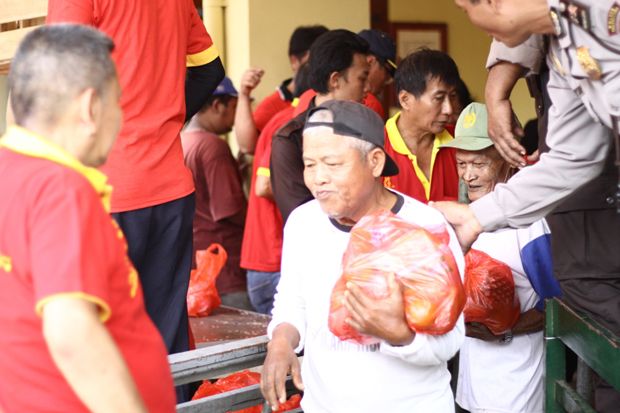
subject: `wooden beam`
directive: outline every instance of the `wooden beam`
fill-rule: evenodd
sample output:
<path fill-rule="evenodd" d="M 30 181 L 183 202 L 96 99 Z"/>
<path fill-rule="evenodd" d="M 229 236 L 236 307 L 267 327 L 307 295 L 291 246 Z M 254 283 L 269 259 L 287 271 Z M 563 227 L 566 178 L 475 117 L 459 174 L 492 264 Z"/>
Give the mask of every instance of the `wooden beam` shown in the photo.
<path fill-rule="evenodd" d="M 39 17 L 43 17 L 47 15 L 47 0 L 0 0 L 0 23 L 4 23 L 35 18 Z"/>
<path fill-rule="evenodd" d="M 19 44 L 25 35 L 37 27 L 28 27 L 24 28 L 5 32 L 0 32 L 0 74 L 4 69 L 7 73 L 8 71 L 9 64 L 15 53 Z"/>

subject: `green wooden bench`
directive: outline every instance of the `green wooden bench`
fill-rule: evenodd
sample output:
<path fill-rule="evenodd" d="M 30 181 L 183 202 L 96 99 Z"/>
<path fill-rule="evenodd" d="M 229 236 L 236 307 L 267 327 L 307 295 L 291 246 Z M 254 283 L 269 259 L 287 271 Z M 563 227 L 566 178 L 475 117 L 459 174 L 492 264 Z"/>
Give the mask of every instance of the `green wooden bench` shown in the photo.
<path fill-rule="evenodd" d="M 266 336 L 256 337 L 228 342 L 181 353 L 169 355 L 169 361 L 175 385 L 179 385 L 217 377 L 238 371 L 262 365 L 266 356 L 268 339 Z M 259 384 L 176 405 L 178 413 L 224 413 L 262 404 L 264 400 L 260 391 Z M 289 376 L 287 383 L 287 392 L 289 396 L 299 392 L 293 385 Z M 272 412 L 265 404 L 264 413 Z M 301 412 L 300 408 L 290 412 Z"/>
<path fill-rule="evenodd" d="M 620 391 L 620 339 L 595 321 L 582 314 L 576 312 L 560 300 L 552 299 L 546 301 L 545 356 L 546 373 L 545 382 L 546 390 L 545 413 L 576 413 L 580 412 L 587 413 L 596 412 L 591 405 L 593 390 L 589 370 L 590 368 L 617 390 Z M 579 358 L 577 385 L 575 389 L 566 382 L 565 347 L 570 348 Z"/>

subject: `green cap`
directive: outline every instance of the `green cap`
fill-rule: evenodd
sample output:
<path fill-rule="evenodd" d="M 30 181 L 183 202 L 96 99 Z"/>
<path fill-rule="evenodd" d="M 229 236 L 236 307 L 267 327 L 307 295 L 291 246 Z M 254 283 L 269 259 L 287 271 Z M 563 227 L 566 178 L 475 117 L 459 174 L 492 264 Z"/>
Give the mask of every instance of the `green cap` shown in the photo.
<path fill-rule="evenodd" d="M 493 143 L 488 135 L 487 110 L 484 104 L 474 102 L 468 105 L 461 113 L 457 121 L 455 131 L 455 139 L 441 146 L 448 147 L 471 151 L 478 151 L 490 147 Z"/>

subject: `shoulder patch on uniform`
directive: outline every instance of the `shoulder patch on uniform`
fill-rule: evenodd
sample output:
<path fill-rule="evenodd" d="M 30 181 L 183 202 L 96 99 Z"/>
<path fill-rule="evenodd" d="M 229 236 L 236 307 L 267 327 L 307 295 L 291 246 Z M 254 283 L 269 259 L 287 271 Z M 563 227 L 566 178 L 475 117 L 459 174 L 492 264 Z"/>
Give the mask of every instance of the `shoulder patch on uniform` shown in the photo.
<path fill-rule="evenodd" d="M 617 2 L 612 5 L 608 12 L 607 19 L 607 27 L 609 35 L 614 35 L 618 33 L 618 17 L 620 10 L 620 6 Z"/>

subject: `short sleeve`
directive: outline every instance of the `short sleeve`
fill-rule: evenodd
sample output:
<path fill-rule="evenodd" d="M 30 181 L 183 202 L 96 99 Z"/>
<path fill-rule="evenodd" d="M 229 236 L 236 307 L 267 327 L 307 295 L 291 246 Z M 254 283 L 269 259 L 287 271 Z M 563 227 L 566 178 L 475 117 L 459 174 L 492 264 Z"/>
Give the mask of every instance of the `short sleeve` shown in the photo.
<path fill-rule="evenodd" d="M 258 165 L 256 173 L 259 176 L 263 176 L 269 178 L 270 176 L 270 168 L 271 148 L 271 144 L 265 145 L 265 150 L 261 157 L 257 159 Z"/>
<path fill-rule="evenodd" d="M 120 251 L 116 232 L 111 222 L 111 217 L 106 213 L 96 192 L 84 178 L 71 171 L 51 178 L 41 186 L 28 219 L 31 242 L 32 279 L 36 304 L 36 311 L 40 315 L 45 304 L 59 296 L 73 296 L 97 304 L 103 322 L 110 316 L 109 293 L 109 271 Z"/>
<path fill-rule="evenodd" d="M 531 73 L 537 74 L 545 57 L 543 37 L 540 35 L 533 35 L 521 44 L 515 47 L 509 47 L 494 39 L 491 45 L 486 64 L 487 69 L 501 61 L 520 65 Z"/>
<path fill-rule="evenodd" d="M 70 23 L 79 23 L 89 25 L 95 25 L 96 21 L 95 14 L 94 5 L 92 0 L 48 0 L 48 13 L 46 19 L 46 24 L 57 23 L 61 23 L 65 22 Z"/>
<path fill-rule="evenodd" d="M 203 22 L 200 18 L 195 7 L 192 2 L 188 0 L 190 4 L 190 20 L 186 55 L 186 66 L 189 67 L 201 66 L 209 63 L 213 61 L 219 56 L 219 52 L 213 42 L 205 27 Z"/>

